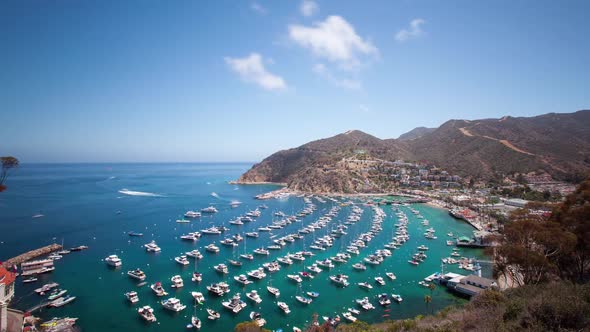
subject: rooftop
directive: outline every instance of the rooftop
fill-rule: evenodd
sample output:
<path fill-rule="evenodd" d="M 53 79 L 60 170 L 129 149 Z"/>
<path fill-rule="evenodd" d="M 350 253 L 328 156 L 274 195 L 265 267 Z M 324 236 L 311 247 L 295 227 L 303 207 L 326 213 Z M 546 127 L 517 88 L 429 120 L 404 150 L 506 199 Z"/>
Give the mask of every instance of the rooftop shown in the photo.
<path fill-rule="evenodd" d="M 12 272 L 10 272 L 3 267 L 0 266 L 0 283 L 6 285 L 8 285 L 14 282 L 16 278 L 16 274 Z"/>

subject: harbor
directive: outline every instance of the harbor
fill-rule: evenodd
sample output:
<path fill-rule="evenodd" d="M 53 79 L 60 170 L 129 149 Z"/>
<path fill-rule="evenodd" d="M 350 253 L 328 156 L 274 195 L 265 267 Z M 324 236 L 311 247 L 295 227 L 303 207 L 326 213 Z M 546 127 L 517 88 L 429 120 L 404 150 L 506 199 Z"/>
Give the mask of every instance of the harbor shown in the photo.
<path fill-rule="evenodd" d="M 477 272 L 476 260 L 485 258 L 481 250 L 467 248 L 455 250 L 446 243 L 461 236 L 472 236 L 470 226 L 449 216 L 444 210 L 417 203 L 378 205 L 369 197 L 295 196 L 261 201 L 254 198 L 258 194 L 274 190 L 272 186 L 238 186 L 206 176 L 202 181 L 212 183 L 181 198 L 138 196 L 117 193 L 120 188 L 133 187 L 129 180 L 101 185 L 102 197 L 88 202 L 81 212 L 86 218 L 66 217 L 76 230 L 65 237 L 65 243 L 87 243 L 89 248 L 78 253 L 66 254 L 54 262 L 55 270 L 40 275 L 35 283 L 16 282 L 17 309 L 26 310 L 45 304 L 48 295 L 35 294 L 35 289 L 52 282 L 76 297 L 75 301 L 57 308 L 39 307 L 35 314 L 47 319 L 54 317 L 79 317 L 77 324 L 86 331 L 100 331 L 101 319 L 83 309 L 89 305 L 107 308 L 117 326 L 133 332 L 157 327 L 183 329 L 194 316 L 199 318 L 203 329 L 232 330 L 237 323 L 248 320 L 254 311 L 266 322 L 265 328 L 290 330 L 294 326 L 302 328 L 311 322 L 313 314 L 349 321 L 344 315 L 370 322 L 410 317 L 426 312 L 422 297 L 432 291 L 418 283 L 435 272 L 456 273 L 466 276 Z M 434 309 L 466 301 L 441 285 L 432 290 Z M 152 177 L 154 188 L 141 188 L 146 192 L 171 194 L 172 184 Z M 151 307 L 157 322 L 147 326 L 137 309 Z M 173 297 L 187 307 L 174 314 L 162 304 Z M 207 287 L 226 282 L 230 291 L 218 298 Z M 239 293 L 246 306 L 235 313 L 230 300 Z M 54 226 L 51 214 L 47 213 L 42 225 L 38 219 L 29 220 L 38 227 Z M 158 298 L 150 286 L 159 282 L 168 295 Z M 144 281 L 133 278 L 127 272 L 139 269 L 146 275 Z M 376 309 L 364 310 L 356 301 L 365 298 Z M 132 304 L 125 294 L 136 291 L 138 301 Z M 183 287 L 172 287 L 175 275 L 182 279 Z M 193 292 L 202 293 L 203 299 L 196 307 Z M 152 240 L 160 250 L 152 252 L 145 250 Z M 248 298 L 252 291 L 257 291 L 261 303 Z M 272 286 L 281 292 L 278 298 L 266 288 Z M 257 269 L 262 269 L 267 276 L 255 278 Z M 442 259 L 453 258 L 457 263 L 442 264 Z M 105 259 L 114 255 L 121 261 L 112 260 L 112 267 Z M 210 320 L 210 312 L 220 314 L 220 319 Z M 96 205 L 109 207 L 87 213 Z M 190 257 L 196 249 L 202 259 Z M 200 282 L 192 281 L 195 272 L 199 274 Z M 54 228 L 55 238 L 64 230 Z M 358 283 L 367 283 L 371 289 L 362 288 Z M 480 272 L 485 276 L 489 273 L 484 266 Z M 126 173 L 117 173 L 117 177 L 125 179 Z M 334 297 L 343 299 L 342 303 L 334 303 Z M 213 244 L 219 251 L 207 251 Z M 397 303 L 393 295 L 397 295 L 403 300 Z M 378 297 L 386 291 L 388 299 Z M 355 269 L 360 264 L 366 267 L 362 270 Z M 315 272 L 314 264 L 323 271 Z M 383 286 L 376 281 L 380 276 Z M 350 313 L 349 308 L 361 313 Z"/>
<path fill-rule="evenodd" d="M 58 251 L 62 249 L 62 246 L 56 243 L 54 243 L 49 245 L 36 249 L 29 251 L 12 258 L 10 258 L 2 262 L 2 266 L 8 269 L 12 268 L 21 264 L 25 262 L 30 261 L 36 258 L 50 254 L 50 253 Z"/>

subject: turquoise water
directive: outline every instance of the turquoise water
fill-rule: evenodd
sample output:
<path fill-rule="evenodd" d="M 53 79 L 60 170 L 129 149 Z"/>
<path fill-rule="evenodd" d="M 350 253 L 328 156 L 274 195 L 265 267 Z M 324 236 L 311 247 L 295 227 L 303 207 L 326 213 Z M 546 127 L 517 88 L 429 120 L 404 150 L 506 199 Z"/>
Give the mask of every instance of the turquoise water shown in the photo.
<path fill-rule="evenodd" d="M 409 228 L 410 240 L 383 263 L 359 273 L 350 266 L 390 241 L 397 220 L 390 206 L 383 207 L 387 215 L 383 224 L 384 229 L 359 255 L 351 260 L 302 283 L 302 291 L 316 291 L 321 294 L 308 307 L 294 300 L 297 285 L 286 278 L 287 274 L 296 273 L 316 260 L 333 256 L 361 233 L 370 230 L 373 211 L 365 206 L 361 221 L 349 227 L 348 234 L 336 240 L 333 247 L 302 263 L 297 262 L 272 275 L 272 283 L 282 291 L 279 300 L 287 302 L 292 312 L 285 316 L 276 305 L 277 300 L 266 291 L 267 278 L 244 287 L 233 280 L 233 276 L 251 270 L 276 257 L 301 250 L 313 242 L 312 234 L 266 257 L 256 256 L 254 261 L 245 261 L 241 268 L 229 266 L 230 274 L 222 277 L 211 268 L 233 256 L 232 249 L 220 245 L 221 253 L 209 254 L 202 247 L 221 240 L 223 236 L 205 235 L 196 243 L 181 241 L 179 235 L 214 225 L 224 225 L 231 228 L 229 234 L 243 233 L 271 223 L 273 212 L 295 213 L 304 208 L 303 199 L 297 197 L 263 202 L 269 206 L 256 221 L 242 226 L 229 225 L 228 221 L 262 204 L 252 196 L 277 188 L 273 186 L 240 186 L 227 184 L 249 168 L 250 164 L 69 164 L 65 165 L 24 165 L 8 179 L 9 190 L 0 195 L 0 261 L 48 243 L 64 241 L 65 247 L 88 245 L 89 249 L 82 252 L 74 252 L 57 261 L 55 272 L 45 275 L 35 284 L 17 284 L 17 295 L 12 306 L 24 310 L 37 304 L 43 299 L 31 291 L 44 283 L 54 280 L 78 298 L 74 303 L 57 309 L 45 309 L 37 314 L 43 317 L 66 316 L 80 317 L 79 324 L 84 331 L 161 331 L 184 330 L 193 312 L 191 291 L 199 290 L 207 296 L 206 304 L 197 308 L 197 316 L 203 319 L 203 331 L 231 331 L 237 323 L 247 320 L 251 310 L 259 311 L 268 322 L 266 328 L 291 330 L 292 326 L 303 327 L 316 312 L 321 316 L 335 316 L 349 307 L 356 307 L 354 299 L 369 296 L 377 309 L 361 313 L 360 319 L 371 322 L 382 320 L 411 317 L 428 312 L 422 298 L 431 292 L 416 284 L 421 279 L 440 270 L 440 258 L 448 256 L 452 250 L 445 243 L 449 231 L 459 235 L 471 235 L 471 226 L 449 217 L 446 211 L 420 204 L 414 205 L 437 231 L 438 240 L 427 240 L 421 235 L 426 227 L 405 207 L 401 207 L 410 219 Z M 318 211 L 302 220 L 272 233 L 261 233 L 258 239 L 247 238 L 247 251 L 271 244 L 270 236 L 294 233 L 303 226 L 315 221 L 333 206 L 333 202 L 322 203 L 314 199 Z M 239 291 L 249 306 L 236 316 L 221 307 L 222 298 L 207 295 L 206 286 L 224 279 L 231 287 L 230 296 Z M 155 281 L 162 281 L 168 292 L 189 306 L 178 315 L 164 310 L 148 286 Z M 197 248 L 205 255 L 197 267 L 204 274 L 202 283 L 196 284 L 190 281 L 193 265 L 183 268 L 174 261 L 175 256 Z M 174 222 L 187 210 L 196 210 L 214 204 L 221 212 L 186 225 Z M 439 287 L 433 293 L 432 309 L 437 309 L 463 301 Z M 401 294 L 405 301 L 385 308 L 379 306 L 374 296 L 383 292 Z M 156 324 L 145 324 L 135 312 L 139 305 L 152 305 L 158 320 Z M 428 259 L 418 267 L 406 263 L 421 243 L 429 246 Z M 133 280 L 127 277 L 126 271 L 138 267 L 146 271 L 148 285 L 138 288 Z M 339 289 L 329 281 L 328 276 L 339 273 L 349 274 L 351 286 Z M 344 207 L 329 226 L 316 232 L 316 238 L 327 234 L 331 226 L 344 221 L 350 212 L 350 207 Z M 117 254 L 124 261 L 120 269 L 109 269 L 102 260 L 110 254 Z M 398 278 L 379 288 L 373 281 L 375 275 L 385 276 L 385 272 L 394 272 Z M 141 245 L 155 239 L 163 251 L 158 254 L 147 254 Z M 258 289 L 264 302 L 256 306 L 244 296 L 250 289 Z M 177 291 L 170 288 L 170 278 L 177 273 L 183 276 L 185 287 Z M 140 302 L 135 305 L 128 304 L 122 293 L 135 289 L 139 294 Z M 211 322 L 206 319 L 207 306 L 223 314 L 220 320 Z M 124 189 L 156 194 L 157 197 L 123 195 L 117 191 Z M 480 250 L 462 249 L 463 257 L 483 257 Z M 369 291 L 359 288 L 355 283 L 369 280 L 375 287 Z M 127 231 L 144 232 L 144 237 L 128 237 Z M 233 210 L 228 204 L 233 199 L 244 203 Z M 468 273 L 451 266 L 447 271 Z M 40 218 L 30 218 L 39 212 L 46 216 Z M 244 251 L 242 242 L 237 250 Z"/>

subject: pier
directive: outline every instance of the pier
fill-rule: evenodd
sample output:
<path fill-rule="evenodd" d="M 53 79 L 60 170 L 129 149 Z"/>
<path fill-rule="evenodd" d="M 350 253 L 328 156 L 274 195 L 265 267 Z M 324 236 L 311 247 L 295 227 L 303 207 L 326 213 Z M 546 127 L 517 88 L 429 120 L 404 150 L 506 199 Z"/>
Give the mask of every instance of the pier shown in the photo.
<path fill-rule="evenodd" d="M 9 259 L 2 263 L 3 266 L 8 269 L 12 267 L 41 256 L 46 255 L 52 252 L 57 251 L 62 249 L 61 245 L 55 243 L 50 245 L 40 248 L 32 250 L 18 256 Z"/>

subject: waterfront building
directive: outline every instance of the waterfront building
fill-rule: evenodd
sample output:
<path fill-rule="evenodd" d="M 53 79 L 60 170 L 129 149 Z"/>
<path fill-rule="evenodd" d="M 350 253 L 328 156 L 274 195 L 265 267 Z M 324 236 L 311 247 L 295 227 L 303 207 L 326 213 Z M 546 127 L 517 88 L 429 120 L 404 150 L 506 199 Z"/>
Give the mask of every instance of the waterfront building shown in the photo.
<path fill-rule="evenodd" d="M 0 266 L 0 332 L 6 332 L 8 328 L 8 305 L 14 296 L 14 283 L 16 278 L 16 274 L 5 269 L 4 267 Z"/>

